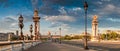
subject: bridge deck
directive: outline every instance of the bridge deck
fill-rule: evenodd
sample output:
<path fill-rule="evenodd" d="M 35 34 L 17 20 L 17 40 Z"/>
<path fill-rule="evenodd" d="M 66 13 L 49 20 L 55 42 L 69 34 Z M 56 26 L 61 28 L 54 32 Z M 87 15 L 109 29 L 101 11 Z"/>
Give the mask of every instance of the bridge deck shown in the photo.
<path fill-rule="evenodd" d="M 24 51 L 86 51 L 82 48 L 70 45 L 63 44 L 53 43 L 48 42 L 46 43 L 42 43 L 30 48 Z M 88 51 L 96 51 L 94 50 L 85 50 Z"/>

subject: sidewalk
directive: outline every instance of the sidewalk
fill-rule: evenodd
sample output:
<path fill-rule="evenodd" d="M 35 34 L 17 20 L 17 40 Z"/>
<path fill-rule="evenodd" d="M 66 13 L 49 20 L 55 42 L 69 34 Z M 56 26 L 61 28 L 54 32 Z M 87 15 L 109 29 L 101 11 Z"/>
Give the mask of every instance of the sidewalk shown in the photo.
<path fill-rule="evenodd" d="M 48 42 L 50 43 L 43 43 L 39 44 L 36 46 L 30 48 L 24 51 L 96 51 L 94 50 L 85 50 L 82 48 L 70 45 L 64 44 L 52 43 Z"/>

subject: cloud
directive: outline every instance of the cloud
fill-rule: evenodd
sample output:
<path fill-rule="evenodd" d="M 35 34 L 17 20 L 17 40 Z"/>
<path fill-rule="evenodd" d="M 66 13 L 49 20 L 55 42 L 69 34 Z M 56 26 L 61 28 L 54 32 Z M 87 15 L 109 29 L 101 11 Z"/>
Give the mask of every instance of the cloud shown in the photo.
<path fill-rule="evenodd" d="M 60 15 L 58 16 L 46 16 L 45 19 L 46 21 L 57 22 L 71 22 L 75 21 L 75 18 L 74 18 L 70 16 L 64 15 Z"/>
<path fill-rule="evenodd" d="M 116 23 L 119 22 L 120 22 L 120 19 L 108 18 L 106 19 L 108 20 Z"/>
<path fill-rule="evenodd" d="M 78 11 L 82 9 L 79 7 L 77 8 L 73 8 L 74 11 Z"/>
<path fill-rule="evenodd" d="M 100 27 L 99 30 L 99 31 L 103 33 L 103 31 L 108 30 L 120 30 L 120 29 L 115 27 L 111 27 L 107 28 L 109 27 L 104 28 Z"/>
<path fill-rule="evenodd" d="M 74 8 L 70 8 L 66 10 L 67 14 L 67 15 L 72 16 L 77 18 L 78 17 L 82 17 L 84 13 L 84 12 L 83 8 L 79 7 L 72 7 Z"/>
<path fill-rule="evenodd" d="M 96 3 L 100 4 L 104 4 L 102 2 L 99 1 Z"/>
<path fill-rule="evenodd" d="M 59 32 L 59 28 L 61 28 L 62 35 L 69 34 L 73 32 L 73 31 L 70 30 L 72 30 L 70 26 L 67 24 L 62 23 L 61 25 L 56 27 L 52 27 L 51 31 L 53 32 Z M 60 33 L 56 33 L 58 34 Z M 56 30 L 56 28 L 57 28 L 57 29 Z M 74 31 L 74 32 L 75 32 L 76 31 Z"/>
<path fill-rule="evenodd" d="M 110 2 L 112 0 L 102 0 L 100 1 L 105 1 Z"/>
<path fill-rule="evenodd" d="M 51 5 L 49 4 L 54 5 L 67 6 L 72 6 L 77 7 L 81 6 L 82 2 L 81 4 L 82 0 L 42 0 L 44 3 L 49 5 Z M 71 5 L 71 3 L 72 3 L 72 4 Z"/>
<path fill-rule="evenodd" d="M 78 7 L 82 6 L 83 3 L 81 3 L 81 0 L 75 0 L 77 1 L 71 0 L 67 1 L 69 0 L 42 0 L 42 4 L 43 3 L 39 8 L 40 13 L 48 15 L 61 15 L 62 14 L 61 11 L 63 8 L 64 10 L 66 6 L 66 8 L 74 8 L 73 9 L 74 10 L 78 9 L 79 10 L 82 8 L 75 8 L 72 7 Z M 72 3 L 72 4 L 71 5 L 71 3 Z M 65 11 L 66 11 L 66 10 L 65 9 Z M 52 13 L 51 14 L 51 12 L 52 12 Z"/>
<path fill-rule="evenodd" d="M 76 19 L 70 16 L 64 15 L 61 15 L 57 16 L 46 16 L 45 15 L 44 20 L 51 22 L 51 26 L 49 27 L 56 27 L 61 25 L 62 24 L 66 22 L 72 22 L 76 21 Z"/>
<path fill-rule="evenodd" d="M 62 23 L 58 22 L 51 22 L 51 26 L 50 24 L 49 28 L 57 27 L 61 26 Z"/>
<path fill-rule="evenodd" d="M 30 15 L 23 15 L 24 21 L 23 20 L 24 23 L 33 22 L 33 18 L 32 17 L 34 16 Z"/>
<path fill-rule="evenodd" d="M 110 4 L 106 5 L 103 9 L 99 10 L 102 12 L 99 14 L 110 14 L 116 11 L 115 9 L 117 9 L 114 5 Z"/>
<path fill-rule="evenodd" d="M 1 19 L 3 20 L 0 21 L 1 25 L 0 26 L 1 30 L 7 30 L 3 32 L 9 31 L 13 31 L 14 30 L 15 31 L 17 26 L 18 26 L 17 22 L 18 24 L 17 19 L 15 16 L 7 16 Z"/>
<path fill-rule="evenodd" d="M 62 15 L 66 15 L 67 13 L 64 7 L 61 7 L 59 10 Z"/>
<path fill-rule="evenodd" d="M 18 25 L 18 20 L 19 22 L 18 17 L 20 16 L 7 16 L 3 17 L 0 21 L 1 25 L 0 23 L 0 29 L 2 30 L 13 31 L 18 30 L 19 26 Z M 31 17 L 26 15 L 27 16 L 23 15 L 24 21 L 23 22 L 26 27 L 26 25 L 27 23 L 32 22 L 30 23 L 34 22 L 32 20 L 32 15 Z"/>
<path fill-rule="evenodd" d="M 61 28 L 62 32 L 62 34 L 67 34 L 72 33 L 70 31 L 71 27 L 67 24 L 61 24 L 63 25 L 59 26 Z"/>
<path fill-rule="evenodd" d="M 42 5 L 44 6 L 40 7 L 39 11 L 41 14 L 50 15 L 60 15 L 60 13 L 58 9 L 58 8 L 53 7 L 49 6 L 46 6 Z"/>

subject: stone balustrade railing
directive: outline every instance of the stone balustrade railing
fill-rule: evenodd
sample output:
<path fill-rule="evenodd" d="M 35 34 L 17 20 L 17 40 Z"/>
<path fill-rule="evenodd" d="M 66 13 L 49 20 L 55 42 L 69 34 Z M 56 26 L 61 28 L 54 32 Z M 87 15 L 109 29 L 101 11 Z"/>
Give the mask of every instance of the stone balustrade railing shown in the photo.
<path fill-rule="evenodd" d="M 0 51 L 23 51 L 27 49 L 40 43 L 41 43 L 41 42 L 37 40 L 33 41 L 34 40 L 29 40 L 23 41 L 24 40 L 20 41 L 12 41 L 0 42 Z"/>

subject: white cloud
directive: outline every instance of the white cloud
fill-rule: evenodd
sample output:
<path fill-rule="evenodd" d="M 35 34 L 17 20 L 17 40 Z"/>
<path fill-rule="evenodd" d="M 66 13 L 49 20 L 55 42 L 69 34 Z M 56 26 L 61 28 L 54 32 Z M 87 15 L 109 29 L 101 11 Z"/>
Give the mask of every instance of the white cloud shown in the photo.
<path fill-rule="evenodd" d="M 17 17 L 15 16 L 7 16 L 3 17 L 0 21 L 1 25 L 0 26 L 0 30 L 1 28 L 2 32 L 5 32 L 12 31 L 16 30 L 16 28 L 18 24 L 17 25 L 18 21 L 17 23 Z M 5 31 L 3 31 L 3 30 L 4 30 Z"/>
<path fill-rule="evenodd" d="M 52 28 L 61 26 L 65 28 L 69 28 L 70 27 L 66 24 L 64 23 L 67 22 L 72 22 L 76 21 L 76 19 L 70 16 L 62 15 L 58 15 L 60 16 L 46 16 L 43 18 L 47 21 L 51 22 L 51 25 L 48 27 Z"/>
<path fill-rule="evenodd" d="M 104 4 L 102 2 L 99 1 L 96 3 L 100 4 Z"/>
<path fill-rule="evenodd" d="M 119 19 L 107 18 L 107 20 L 114 22 L 120 22 L 120 19 Z"/>
<path fill-rule="evenodd" d="M 59 9 L 59 10 L 62 15 L 68 15 L 66 14 L 71 13 L 77 15 L 79 13 L 77 12 L 82 12 L 83 10 L 83 9 L 79 7 L 69 8 L 70 9 L 62 7 Z M 66 9 L 68 10 L 65 10 Z"/>
<path fill-rule="evenodd" d="M 66 15 L 67 13 L 65 9 L 63 8 L 65 7 L 62 7 L 58 10 L 60 11 L 62 15 Z"/>
<path fill-rule="evenodd" d="M 102 13 L 104 15 L 105 14 L 109 14 L 114 12 L 116 7 L 114 5 L 110 4 L 107 5 L 103 8 L 99 10 L 101 15 Z"/>
<path fill-rule="evenodd" d="M 100 0 L 103 1 L 107 1 L 108 2 L 112 0 Z"/>
<path fill-rule="evenodd" d="M 18 25 L 18 23 L 12 23 L 11 26 L 13 26 L 13 27 Z"/>
<path fill-rule="evenodd" d="M 60 26 L 52 28 L 54 29 L 55 29 L 55 30 L 52 31 L 55 31 L 56 30 L 55 28 L 60 28 L 61 28 L 62 34 L 63 35 L 72 33 L 71 29 L 72 31 L 72 28 L 67 24 L 63 24 L 65 23 L 61 24 Z M 58 30 L 59 33 L 59 29 Z"/>
<path fill-rule="evenodd" d="M 107 5 L 100 9 L 98 9 L 99 14 L 102 15 L 108 15 L 114 13 L 119 13 L 120 15 L 120 11 L 117 10 L 120 10 L 120 7 L 118 7 L 112 4 L 107 4 Z"/>
<path fill-rule="evenodd" d="M 61 15 L 57 16 L 47 16 L 43 18 L 47 21 L 54 22 L 61 22 L 59 21 L 64 22 L 64 21 L 67 22 L 71 22 L 75 21 L 75 18 L 74 18 L 70 16 L 64 15 Z"/>
<path fill-rule="evenodd" d="M 84 9 L 80 7 L 73 7 L 75 8 L 70 8 L 68 9 L 67 7 L 67 14 L 73 16 L 77 17 L 82 15 L 80 14 L 83 14 L 84 10 Z"/>
<path fill-rule="evenodd" d="M 103 27 L 105 28 L 100 27 L 99 30 L 100 33 L 102 33 L 106 30 L 120 30 L 119 28 L 113 27 L 105 27 L 107 28 Z"/>
<path fill-rule="evenodd" d="M 108 4 L 104 9 L 108 11 L 111 11 L 115 9 L 116 7 L 114 5 L 110 4 Z"/>
<path fill-rule="evenodd" d="M 74 11 L 78 11 L 83 10 L 79 7 L 71 9 Z"/>

